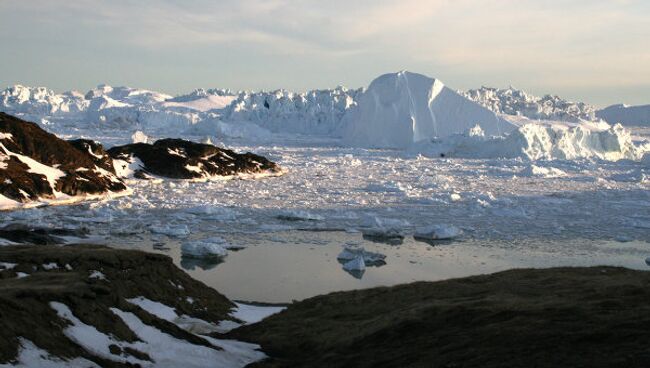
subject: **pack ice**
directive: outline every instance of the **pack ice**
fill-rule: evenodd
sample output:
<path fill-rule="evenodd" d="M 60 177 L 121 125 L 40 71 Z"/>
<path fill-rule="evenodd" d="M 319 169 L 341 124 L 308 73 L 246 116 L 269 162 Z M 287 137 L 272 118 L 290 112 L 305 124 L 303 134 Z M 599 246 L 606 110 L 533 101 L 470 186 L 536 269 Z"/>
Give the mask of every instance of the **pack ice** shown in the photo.
<path fill-rule="evenodd" d="M 344 141 L 351 146 L 379 148 L 394 148 L 403 149 L 423 141 L 429 141 L 435 137 L 442 138 L 462 133 L 478 124 L 487 135 L 501 135 L 514 130 L 515 126 L 493 112 L 462 96 L 445 86 L 441 81 L 419 74 L 403 71 L 383 75 L 374 80 L 360 98 L 357 109 L 350 110 L 344 121 Z"/>

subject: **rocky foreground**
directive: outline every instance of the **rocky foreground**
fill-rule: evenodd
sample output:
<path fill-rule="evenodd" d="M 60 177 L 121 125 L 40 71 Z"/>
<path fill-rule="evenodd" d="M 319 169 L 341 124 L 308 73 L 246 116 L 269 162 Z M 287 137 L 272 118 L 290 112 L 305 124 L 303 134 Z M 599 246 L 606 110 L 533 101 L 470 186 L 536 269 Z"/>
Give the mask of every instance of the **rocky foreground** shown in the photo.
<path fill-rule="evenodd" d="M 286 310 L 255 325 L 247 326 L 234 331 L 233 337 L 261 344 L 263 351 L 273 358 L 254 365 L 261 367 L 555 367 L 650 367 L 650 273 L 610 267 L 584 268 L 526 269 L 438 282 L 421 282 L 395 287 L 336 293 L 320 296 L 290 305 Z"/>
<path fill-rule="evenodd" d="M 241 307 L 178 269 L 167 256 L 88 245 L 59 246 L 0 246 L 0 364 L 121 367 L 132 366 L 238 367 L 250 364 L 261 367 L 646 367 L 650 359 L 650 273 L 610 267 L 511 270 L 495 274 L 436 282 L 421 282 L 399 286 L 329 294 L 294 303 L 285 310 L 256 324 L 246 325 L 234 311 Z"/>
<path fill-rule="evenodd" d="M 0 246 L 0 361 L 0 365 L 21 363 L 26 366 L 80 366 L 87 367 L 170 366 L 201 367 L 214 365 L 227 367 L 242 366 L 265 356 L 253 345 L 208 337 L 207 333 L 219 331 L 219 323 L 234 326 L 242 322 L 230 314 L 237 306 L 214 290 L 195 280 L 173 265 L 172 260 L 165 256 L 130 250 L 117 250 L 100 246 L 77 245 L 73 246 Z"/>

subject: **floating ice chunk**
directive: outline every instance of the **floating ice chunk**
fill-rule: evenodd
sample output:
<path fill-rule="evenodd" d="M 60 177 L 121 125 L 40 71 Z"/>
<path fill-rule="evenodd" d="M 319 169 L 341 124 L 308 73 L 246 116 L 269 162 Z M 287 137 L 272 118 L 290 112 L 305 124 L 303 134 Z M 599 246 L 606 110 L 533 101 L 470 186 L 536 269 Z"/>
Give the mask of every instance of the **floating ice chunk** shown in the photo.
<path fill-rule="evenodd" d="M 29 276 L 29 274 L 22 272 L 17 272 L 16 275 L 16 277 L 20 279 L 21 278 L 23 278 Z"/>
<path fill-rule="evenodd" d="M 147 143 L 148 139 L 147 135 L 141 131 L 137 130 L 139 131 L 133 132 L 135 133 L 131 136 L 132 142 L 133 143 Z"/>
<path fill-rule="evenodd" d="M 163 225 L 158 226 L 154 225 L 149 227 L 152 233 L 166 235 L 172 237 L 185 237 L 189 235 L 190 231 L 187 225 L 167 225 L 163 226 Z"/>
<path fill-rule="evenodd" d="M 229 208 L 209 205 L 202 205 L 198 206 L 192 207 L 186 209 L 185 212 L 194 215 L 211 219 L 222 221 L 231 221 L 236 219 L 240 214 L 240 213 L 236 211 Z"/>
<path fill-rule="evenodd" d="M 227 256 L 227 250 L 222 243 L 218 242 L 214 242 L 215 237 L 211 239 L 186 242 L 182 244 L 181 249 L 182 255 L 186 257 L 195 258 L 223 258 Z"/>
<path fill-rule="evenodd" d="M 452 193 L 450 196 L 451 201 L 453 202 L 457 202 L 462 200 L 462 197 L 457 193 Z"/>
<path fill-rule="evenodd" d="M 531 164 L 519 173 L 521 176 L 530 177 L 536 176 L 540 176 L 546 178 L 562 177 L 568 175 L 563 171 L 553 167 L 543 167 Z"/>
<path fill-rule="evenodd" d="M 359 256 L 363 258 L 365 264 L 369 266 L 376 265 L 384 264 L 386 256 L 382 254 L 373 252 L 367 251 L 362 247 L 354 246 L 344 246 L 344 248 L 341 252 L 337 257 L 338 260 L 346 262 L 346 263 L 359 257 Z"/>
<path fill-rule="evenodd" d="M 409 222 L 405 220 L 376 217 L 368 217 L 363 222 L 364 228 L 361 229 L 362 234 L 365 236 L 381 238 L 403 238 L 405 233 L 404 229 L 410 226 Z"/>
<path fill-rule="evenodd" d="M 452 239 L 457 237 L 461 235 L 462 231 L 458 228 L 452 225 L 440 224 L 425 227 L 417 228 L 414 234 L 414 238 L 418 239 L 433 240 L 439 240 Z"/>
<path fill-rule="evenodd" d="M 364 262 L 364 257 L 360 255 L 358 255 L 352 259 L 343 264 L 343 269 L 350 272 L 357 271 L 355 272 L 365 271 L 366 267 L 365 260 Z"/>
<path fill-rule="evenodd" d="M 288 210 L 290 211 L 285 211 L 277 216 L 278 219 L 290 221 L 323 221 L 325 217 L 302 210 Z"/>

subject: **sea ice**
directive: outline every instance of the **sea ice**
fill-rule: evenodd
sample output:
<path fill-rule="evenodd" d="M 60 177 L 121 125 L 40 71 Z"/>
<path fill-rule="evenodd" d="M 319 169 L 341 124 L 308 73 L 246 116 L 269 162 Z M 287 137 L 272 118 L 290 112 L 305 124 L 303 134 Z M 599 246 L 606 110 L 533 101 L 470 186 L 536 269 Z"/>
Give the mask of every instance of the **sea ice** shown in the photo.
<path fill-rule="evenodd" d="M 460 229 L 452 225 L 440 224 L 425 227 L 421 227 L 416 229 L 414 236 L 416 239 L 435 240 L 442 240 L 451 239 L 459 237 L 463 233 Z"/>

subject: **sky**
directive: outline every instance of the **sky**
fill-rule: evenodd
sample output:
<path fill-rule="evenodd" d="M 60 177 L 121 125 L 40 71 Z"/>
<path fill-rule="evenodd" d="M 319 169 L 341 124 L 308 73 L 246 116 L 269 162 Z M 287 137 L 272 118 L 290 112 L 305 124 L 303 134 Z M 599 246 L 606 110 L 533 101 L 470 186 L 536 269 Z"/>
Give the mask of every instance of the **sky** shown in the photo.
<path fill-rule="evenodd" d="M 376 77 L 384 73 L 408 70 L 437 78 L 453 89 L 514 86 L 538 95 L 555 94 L 568 99 L 604 106 L 615 103 L 650 104 L 650 0 L 341 0 L 158 0 L 0 0 L 0 87 L 18 84 L 49 87 L 57 91 L 74 89 L 85 91 L 102 83 L 151 89 L 172 94 L 186 93 L 196 88 L 217 88 L 265 90 L 281 88 L 297 91 L 330 88 L 341 85 L 353 88 L 366 86 Z"/>

